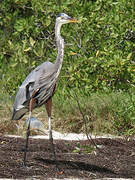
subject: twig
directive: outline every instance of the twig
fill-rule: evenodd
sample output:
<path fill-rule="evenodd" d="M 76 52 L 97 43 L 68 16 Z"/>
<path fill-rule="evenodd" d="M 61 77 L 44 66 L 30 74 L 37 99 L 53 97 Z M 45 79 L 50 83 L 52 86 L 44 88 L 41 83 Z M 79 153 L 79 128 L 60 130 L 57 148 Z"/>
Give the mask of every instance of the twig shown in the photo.
<path fill-rule="evenodd" d="M 74 92 L 76 101 L 80 112 L 82 116 L 84 123 L 85 127 L 85 131 L 87 138 L 90 143 L 92 142 L 96 148 L 97 149 L 100 151 L 102 150 L 100 149 L 99 149 L 97 145 L 92 138 L 91 135 L 88 134 L 87 126 L 87 122 L 84 114 L 81 108 L 80 104 L 79 99 L 76 92 Z"/>

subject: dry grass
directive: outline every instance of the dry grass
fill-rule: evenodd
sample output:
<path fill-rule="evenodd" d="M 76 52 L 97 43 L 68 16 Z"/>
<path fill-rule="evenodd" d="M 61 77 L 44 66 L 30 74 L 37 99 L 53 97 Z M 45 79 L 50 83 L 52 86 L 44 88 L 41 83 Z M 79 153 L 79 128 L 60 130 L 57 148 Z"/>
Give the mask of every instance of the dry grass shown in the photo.
<path fill-rule="evenodd" d="M 3 134 L 8 134 L 13 135 L 11 134 L 20 135 L 25 135 L 26 131 L 26 127 L 25 122 L 28 117 L 28 113 L 20 120 L 19 121 L 11 120 L 13 107 L 13 100 L 9 99 L 11 98 L 5 98 L 4 101 L 2 97 L 2 100 L 0 102 L 0 132 L 3 136 Z M 33 112 L 32 116 L 36 117 L 43 122 L 46 128 L 48 127 L 47 115 L 44 107 L 40 107 L 42 108 L 35 109 Z"/>
<path fill-rule="evenodd" d="M 87 122 L 87 126 L 88 132 L 99 134 L 107 133 L 120 135 L 120 133 L 132 134 L 135 132 L 135 121 L 132 120 L 135 116 L 134 102 L 135 96 L 132 96 L 133 100 L 131 100 L 131 94 L 116 92 L 118 93 L 104 94 L 94 94 L 89 97 L 83 97 L 79 96 L 79 101 L 86 120 Z M 83 132 L 85 133 L 84 121 L 81 113 L 78 108 L 77 101 L 73 98 L 62 99 L 62 98 L 55 95 L 53 99 L 53 111 L 52 115 L 53 129 L 62 132 L 74 132 L 78 133 Z M 0 134 L 7 134 L 26 135 L 26 130 L 25 121 L 28 117 L 28 114 L 23 117 L 20 121 L 11 121 L 13 101 L 12 99 L 6 97 L 2 97 L 0 103 Z M 44 106 L 41 107 L 34 110 L 32 116 L 36 117 L 44 123 L 46 129 L 48 129 L 48 123 L 46 111 Z"/>

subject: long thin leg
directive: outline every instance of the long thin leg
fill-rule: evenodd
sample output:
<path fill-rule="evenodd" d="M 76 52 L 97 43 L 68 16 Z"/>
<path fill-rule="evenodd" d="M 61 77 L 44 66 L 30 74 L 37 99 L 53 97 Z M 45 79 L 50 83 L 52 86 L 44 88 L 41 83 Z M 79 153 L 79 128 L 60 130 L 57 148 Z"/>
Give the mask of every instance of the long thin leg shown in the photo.
<path fill-rule="evenodd" d="M 46 102 L 45 107 L 46 105 L 46 110 L 48 115 L 48 119 L 49 129 L 48 127 L 49 131 L 49 139 L 52 139 L 52 128 L 51 119 L 52 105 L 52 98 L 51 98 Z"/>
<path fill-rule="evenodd" d="M 58 163 L 56 159 L 56 157 L 55 146 L 53 142 L 52 129 L 51 117 L 52 105 L 52 98 L 51 98 L 46 102 L 45 106 L 46 104 L 46 109 L 48 116 L 49 130 L 49 139 L 51 144 L 54 157 L 54 159 L 56 166 L 57 171 L 59 172 Z"/>
<path fill-rule="evenodd" d="M 28 142 L 30 134 L 30 124 L 31 112 L 29 112 L 29 119 L 27 131 L 26 138 L 26 143 L 24 153 L 24 165 L 26 168 L 26 155 L 28 147 Z"/>
<path fill-rule="evenodd" d="M 28 143 L 30 134 L 30 124 L 32 113 L 33 108 L 35 103 L 35 100 L 33 99 L 30 100 L 29 109 L 29 117 L 28 122 L 29 120 L 28 125 L 26 139 L 26 143 L 24 153 L 24 165 L 26 168 L 26 155 L 28 147 Z"/>

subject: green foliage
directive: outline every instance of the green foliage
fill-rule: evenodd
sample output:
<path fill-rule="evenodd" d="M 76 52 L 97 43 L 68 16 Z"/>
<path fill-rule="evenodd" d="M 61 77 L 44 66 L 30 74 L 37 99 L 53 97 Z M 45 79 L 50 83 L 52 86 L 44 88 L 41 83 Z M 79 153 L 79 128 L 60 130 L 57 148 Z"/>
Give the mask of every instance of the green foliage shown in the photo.
<path fill-rule="evenodd" d="M 118 1 L 108 0 L 86 1 L 67 1 L 63 2 L 58 0 L 57 1 L 41 0 L 37 1 L 33 0 L 4 0 L 0 2 L 1 9 L 0 14 L 0 69 L 0 75 L 2 79 L 2 89 L 10 94 L 15 94 L 18 87 L 22 82 L 31 70 L 41 63 L 48 60 L 55 62 L 57 51 L 55 50 L 54 29 L 55 20 L 58 13 L 65 12 L 74 17 L 78 18 L 79 22 L 78 24 L 71 24 L 63 26 L 62 31 L 66 44 L 64 62 L 61 74 L 61 78 L 59 84 L 59 93 L 64 92 L 65 95 L 75 87 L 88 96 L 93 91 L 112 89 L 114 90 L 119 89 L 126 90 L 130 87 L 130 83 L 135 84 L 135 65 L 130 62 L 134 62 L 135 58 L 134 47 L 135 49 L 135 29 L 134 24 L 135 14 L 134 9 L 135 5 L 135 1 L 131 0 L 122 0 Z"/>
<path fill-rule="evenodd" d="M 94 133 L 98 134 L 100 133 L 107 134 L 124 135 L 129 136 L 135 134 L 135 99 L 134 88 L 133 88 L 128 92 L 120 91 L 110 92 L 99 92 L 93 93 L 88 97 L 89 96 L 84 96 L 84 94 L 78 94 L 80 92 L 75 92 L 79 95 L 78 101 L 79 101 L 81 107 L 81 111 L 82 111 L 85 117 L 85 119 L 87 123 L 87 127 L 88 133 Z M 74 92 L 72 92 L 72 96 L 68 96 L 65 100 L 62 96 L 58 96 L 58 92 L 54 97 L 55 101 L 54 107 L 55 113 L 55 118 L 54 122 L 55 124 L 55 128 L 61 129 L 62 131 L 69 132 L 74 132 L 78 133 L 83 132 L 85 133 L 85 128 L 84 121 L 78 107 Z"/>
<path fill-rule="evenodd" d="M 123 99 L 122 97 L 120 102 L 117 96 L 116 100 L 115 98 L 114 104 L 117 105 L 117 110 L 116 108 L 112 108 L 114 116 L 115 116 L 114 120 L 112 121 L 113 123 L 113 127 L 114 131 L 116 131 L 119 135 L 124 134 L 131 135 L 135 133 L 135 102 L 134 104 L 135 100 L 135 96 L 134 92 L 130 91 L 127 95 L 127 93 L 123 93 Z"/>
<path fill-rule="evenodd" d="M 2 93 L 10 94 L 12 97 L 16 94 L 18 87 L 29 73 L 38 65 L 45 61 L 55 61 L 57 54 L 54 32 L 55 21 L 56 17 L 60 12 L 64 12 L 78 19 L 78 24 L 67 24 L 62 27 L 62 35 L 65 40 L 65 56 L 57 93 L 55 100 L 59 102 L 55 108 L 56 112 L 60 109 L 59 116 L 64 118 L 66 113 L 65 128 L 66 126 L 72 131 L 77 132 L 83 130 L 83 122 L 80 116 L 75 117 L 78 111 L 74 101 L 74 91 L 77 91 L 80 97 L 89 97 L 87 101 L 81 101 L 84 105 L 83 109 L 88 119 L 88 127 L 93 128 L 98 131 L 110 132 L 114 131 L 121 134 L 132 134 L 134 131 L 134 125 L 135 121 L 134 117 L 135 107 L 134 87 L 135 83 L 135 8 L 135 1 L 131 0 L 115 0 L 75 1 L 75 0 L 63 2 L 59 0 L 54 1 L 50 0 L 4 0 L 0 2 L 0 76 L 2 80 L 0 84 L 0 88 Z M 91 96 L 91 93 L 101 91 L 107 94 L 106 96 Z M 119 93 L 117 97 L 117 93 L 108 97 L 108 94 L 114 91 Z M 61 122 L 56 122 L 56 126 L 59 126 Z M 72 112 L 71 108 L 76 110 Z M 133 87 L 131 93 L 131 85 Z M 101 119 L 104 119 L 103 124 Z M 122 89 L 123 94 L 120 93 Z M 67 108 L 61 108 L 62 106 Z"/>
<path fill-rule="evenodd" d="M 94 152 L 95 148 L 94 146 L 82 145 L 81 147 L 79 142 L 73 151 L 73 153 L 76 153 L 83 154 L 81 153 L 85 154 L 89 154 Z"/>

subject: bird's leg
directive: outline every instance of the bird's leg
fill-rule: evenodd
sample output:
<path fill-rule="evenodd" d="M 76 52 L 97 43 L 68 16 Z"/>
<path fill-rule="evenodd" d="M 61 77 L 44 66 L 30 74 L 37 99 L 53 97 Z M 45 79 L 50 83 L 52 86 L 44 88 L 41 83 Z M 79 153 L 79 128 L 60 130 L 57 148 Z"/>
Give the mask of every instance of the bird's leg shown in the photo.
<path fill-rule="evenodd" d="M 28 147 L 28 141 L 30 134 L 30 122 L 31 112 L 29 112 L 29 119 L 27 131 L 26 138 L 26 143 L 24 153 L 24 165 L 26 168 L 26 155 Z"/>
<path fill-rule="evenodd" d="M 49 128 L 48 126 L 49 132 L 49 138 L 50 140 L 53 139 L 52 134 L 52 125 L 51 118 L 52 104 L 52 98 L 51 98 L 46 102 L 45 106 L 46 104 L 46 109 L 48 116 L 48 120 Z"/>
<path fill-rule="evenodd" d="M 28 142 L 30 134 L 30 124 L 32 112 L 35 102 L 36 101 L 32 98 L 30 101 L 29 106 L 29 112 L 28 125 L 26 137 L 26 143 L 24 153 L 24 165 L 26 168 L 26 155 L 28 147 Z"/>
<path fill-rule="evenodd" d="M 45 107 L 46 105 L 46 109 L 48 116 L 49 130 L 49 139 L 52 146 L 52 150 L 54 155 L 54 160 L 56 164 L 56 168 L 59 173 L 59 171 L 58 164 L 56 158 L 55 146 L 53 142 L 52 129 L 51 117 L 52 107 L 52 98 L 51 98 L 46 102 Z"/>
<path fill-rule="evenodd" d="M 48 117 L 49 129 L 48 127 L 49 131 L 49 139 L 52 140 L 53 139 L 52 134 L 52 126 L 51 117 Z"/>

